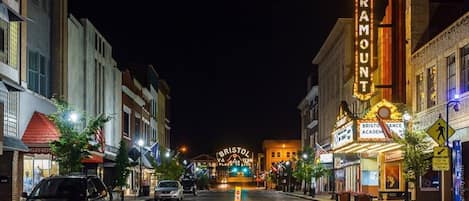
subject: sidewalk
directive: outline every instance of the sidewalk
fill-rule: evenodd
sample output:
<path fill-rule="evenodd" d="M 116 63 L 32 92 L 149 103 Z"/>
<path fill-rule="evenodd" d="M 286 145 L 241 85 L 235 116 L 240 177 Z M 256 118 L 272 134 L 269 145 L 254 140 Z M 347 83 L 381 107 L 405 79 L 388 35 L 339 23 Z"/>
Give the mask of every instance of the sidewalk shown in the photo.
<path fill-rule="evenodd" d="M 320 201 L 336 201 L 332 199 L 331 200 L 331 195 L 327 194 L 318 194 L 314 196 L 316 197 L 312 197 L 308 195 L 304 195 L 302 191 L 296 191 L 292 193 L 291 192 L 287 192 L 277 191 L 280 193 L 285 194 L 291 196 L 297 197 L 309 200 Z"/>

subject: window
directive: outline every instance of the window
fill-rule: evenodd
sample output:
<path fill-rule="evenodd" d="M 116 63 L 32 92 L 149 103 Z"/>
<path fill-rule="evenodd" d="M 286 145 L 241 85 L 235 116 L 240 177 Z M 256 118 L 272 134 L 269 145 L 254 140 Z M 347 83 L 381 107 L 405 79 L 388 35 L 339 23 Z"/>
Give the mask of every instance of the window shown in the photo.
<path fill-rule="evenodd" d="M 46 88 L 47 83 L 46 80 L 46 76 L 47 62 L 45 57 L 34 51 L 29 50 L 28 53 L 29 53 L 28 66 L 28 88 L 33 91 L 47 97 L 47 93 L 48 91 Z"/>
<path fill-rule="evenodd" d="M 277 157 L 281 157 L 280 152 L 277 152 Z"/>
<path fill-rule="evenodd" d="M 460 93 L 463 93 L 469 91 L 469 44 L 467 45 L 461 49 L 461 69 L 460 80 L 461 84 L 460 89 Z"/>
<path fill-rule="evenodd" d="M 9 92 L 8 95 L 8 104 L 4 105 L 6 106 L 4 113 L 5 113 L 4 120 L 4 135 L 7 136 L 17 136 L 17 113 L 18 107 L 17 109 L 18 101 L 18 93 L 16 92 Z"/>
<path fill-rule="evenodd" d="M 287 158 L 291 157 L 290 156 L 290 152 L 287 152 Z"/>
<path fill-rule="evenodd" d="M 447 69 L 448 73 L 447 82 L 447 100 L 449 100 L 453 98 L 456 93 L 456 69 L 455 54 L 453 54 L 447 57 Z"/>
<path fill-rule="evenodd" d="M 296 152 L 292 152 L 292 155 L 295 156 L 296 156 Z"/>
<path fill-rule="evenodd" d="M 8 31 L 9 25 L 9 23 L 5 21 L 1 20 L 0 21 L 0 61 L 4 63 L 8 63 L 8 45 L 9 39 L 8 34 L 9 36 L 9 29 Z"/>
<path fill-rule="evenodd" d="M 424 106 L 424 97 L 423 80 L 423 74 L 421 73 L 416 76 L 416 108 L 417 112 L 419 112 L 423 110 Z"/>
<path fill-rule="evenodd" d="M 436 105 L 436 96 L 437 98 L 436 86 L 437 82 L 436 77 L 436 67 L 434 66 L 427 69 L 427 109 Z"/>
<path fill-rule="evenodd" d="M 137 140 L 141 139 L 140 138 L 140 118 L 137 116 L 135 116 L 135 129 L 134 138 Z"/>
<path fill-rule="evenodd" d="M 275 156 L 275 152 L 270 153 L 272 154 L 271 157 L 274 158 Z"/>
<path fill-rule="evenodd" d="M 123 136 L 128 137 L 130 137 L 130 131 L 129 133 L 130 127 L 130 109 L 124 106 L 123 121 Z"/>

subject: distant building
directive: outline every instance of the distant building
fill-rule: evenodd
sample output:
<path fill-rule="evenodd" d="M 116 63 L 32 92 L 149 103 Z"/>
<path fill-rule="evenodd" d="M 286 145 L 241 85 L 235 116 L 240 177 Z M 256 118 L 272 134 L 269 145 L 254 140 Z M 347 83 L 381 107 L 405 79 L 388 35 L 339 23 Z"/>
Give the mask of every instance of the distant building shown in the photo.
<path fill-rule="evenodd" d="M 170 140 L 171 136 L 170 135 L 171 131 L 170 110 L 170 88 L 168 84 L 165 80 L 159 80 L 158 83 L 158 99 L 157 103 L 158 107 L 157 112 L 157 123 L 158 139 L 161 146 L 168 148 L 170 148 Z"/>
<path fill-rule="evenodd" d="M 201 154 L 191 159 L 191 161 L 193 164 L 193 170 L 196 174 L 199 171 L 201 171 L 209 177 L 209 179 L 213 179 L 217 177 L 217 159 L 214 157 L 207 154 Z"/>
<path fill-rule="evenodd" d="M 308 89 L 307 94 L 296 108 L 300 110 L 301 126 L 301 150 L 303 150 L 307 147 L 313 148 L 316 142 L 316 138 L 318 135 L 318 117 L 319 113 L 318 98 L 318 85 L 314 86 L 309 86 Z"/>
<path fill-rule="evenodd" d="M 264 152 L 265 156 L 265 171 L 267 172 L 272 169 L 273 165 L 280 162 L 293 161 L 294 159 L 297 155 L 298 151 L 301 151 L 301 141 L 299 140 L 264 140 L 262 144 L 262 148 Z"/>

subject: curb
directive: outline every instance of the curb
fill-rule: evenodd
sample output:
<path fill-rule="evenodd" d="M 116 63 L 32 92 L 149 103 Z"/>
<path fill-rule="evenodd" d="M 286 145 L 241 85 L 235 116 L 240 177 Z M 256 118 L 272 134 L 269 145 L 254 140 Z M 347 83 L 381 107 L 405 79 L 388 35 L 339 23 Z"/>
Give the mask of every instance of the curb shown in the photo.
<path fill-rule="evenodd" d="M 313 198 L 309 196 L 306 196 L 293 193 L 286 192 L 280 191 L 276 191 L 279 193 L 284 194 L 290 196 L 301 198 L 308 200 L 313 200 L 318 201 L 318 200 Z"/>

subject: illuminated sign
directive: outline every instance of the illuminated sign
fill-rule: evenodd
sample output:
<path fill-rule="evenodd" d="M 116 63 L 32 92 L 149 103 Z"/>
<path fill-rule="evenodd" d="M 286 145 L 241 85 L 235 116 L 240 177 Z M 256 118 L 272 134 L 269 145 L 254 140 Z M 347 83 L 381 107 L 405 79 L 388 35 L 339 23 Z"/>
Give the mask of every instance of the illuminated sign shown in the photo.
<path fill-rule="evenodd" d="M 333 155 L 332 153 L 328 153 L 326 154 L 321 154 L 319 158 L 320 158 L 320 163 L 332 163 L 333 161 Z"/>
<path fill-rule="evenodd" d="M 220 166 L 249 166 L 251 165 L 253 161 L 252 157 L 252 153 L 247 149 L 240 147 L 228 147 L 230 148 L 225 148 L 217 152 L 216 155 L 219 167 Z"/>
<path fill-rule="evenodd" d="M 381 127 L 378 122 L 366 122 L 360 121 L 357 123 L 358 125 L 359 140 L 368 139 L 387 139 Z M 403 137 L 404 133 L 404 123 L 402 122 L 386 122 L 386 124 L 392 132 L 397 134 L 399 137 Z"/>
<path fill-rule="evenodd" d="M 336 130 L 332 133 L 333 137 L 333 148 L 336 149 L 351 142 L 353 142 L 353 122 L 351 122 Z"/>
<path fill-rule="evenodd" d="M 374 92 L 373 77 L 372 71 L 373 71 L 373 25 L 373 0 L 355 0 L 355 18 L 354 16 L 355 24 L 355 72 L 354 91 L 354 95 L 360 100 L 364 101 L 370 99 Z"/>

